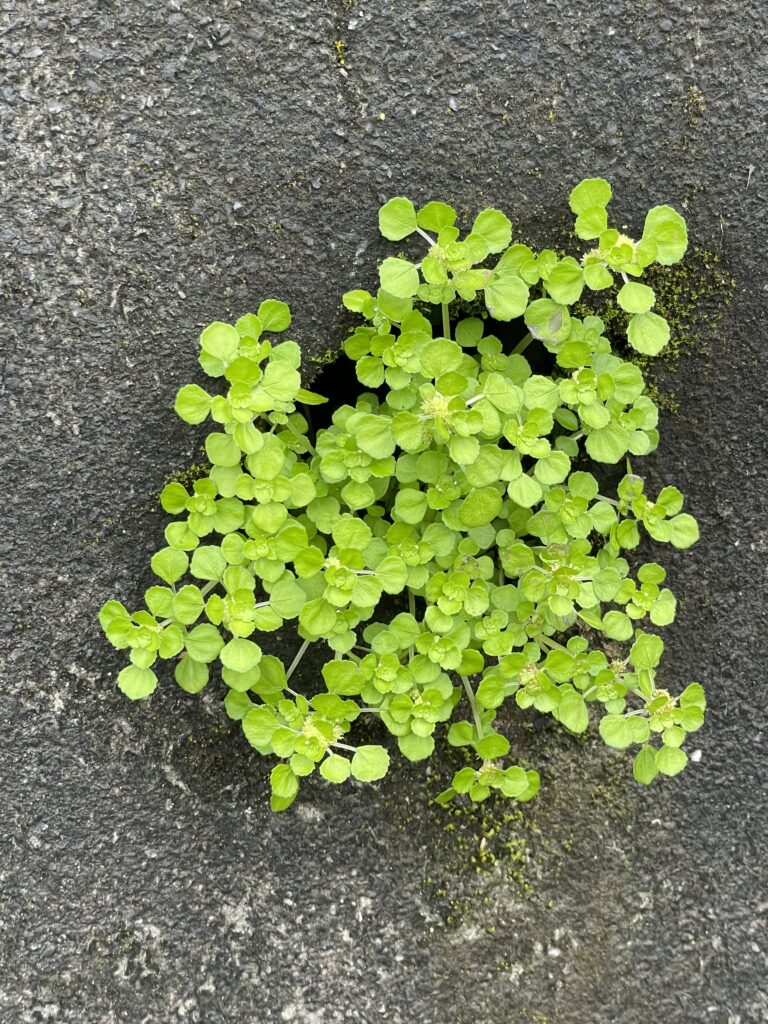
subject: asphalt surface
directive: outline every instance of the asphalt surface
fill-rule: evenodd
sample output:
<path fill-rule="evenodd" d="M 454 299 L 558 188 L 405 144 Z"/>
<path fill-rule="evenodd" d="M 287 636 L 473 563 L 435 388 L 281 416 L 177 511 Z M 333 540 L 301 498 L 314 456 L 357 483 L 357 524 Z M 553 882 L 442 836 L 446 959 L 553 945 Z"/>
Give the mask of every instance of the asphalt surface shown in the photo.
<path fill-rule="evenodd" d="M 764 648 L 765 635 L 766 181 L 766 8 L 747 2 L 479 0 L 474 4 L 349 2 L 0 0 L 2 479 L 0 817 L 0 1022 L 377 1024 L 755 1024 L 768 1020 Z M 167 476 L 197 460 L 200 436 L 172 415 L 174 391 L 192 377 L 200 327 L 256 307 L 264 296 L 289 300 L 309 371 L 344 338 L 341 292 L 370 282 L 385 248 L 376 235 L 376 206 L 391 195 L 447 200 L 472 214 L 486 204 L 504 207 L 522 235 L 543 246 L 568 224 L 566 193 L 587 174 L 611 179 L 619 215 L 632 225 L 657 201 L 684 209 L 693 236 L 736 281 L 731 300 L 715 286 L 691 352 L 659 378 L 677 405 L 664 416 L 662 446 L 645 464 L 652 487 L 678 482 L 702 525 L 702 544 L 688 553 L 660 552 L 681 605 L 669 636 L 665 678 L 673 688 L 695 677 L 707 685 L 712 714 L 696 741 L 700 759 L 671 784 L 640 792 L 620 758 L 546 728 L 519 728 L 520 749 L 542 760 L 544 784 L 535 806 L 510 822 L 498 809 L 448 820 L 427 803 L 440 782 L 417 765 L 366 789 L 310 785 L 297 807 L 277 818 L 266 808 L 266 770 L 227 721 L 215 693 L 188 699 L 166 678 L 152 702 L 131 706 L 114 689 L 121 658 L 104 643 L 94 620 L 107 596 L 138 602 L 164 522 L 155 497 Z"/>

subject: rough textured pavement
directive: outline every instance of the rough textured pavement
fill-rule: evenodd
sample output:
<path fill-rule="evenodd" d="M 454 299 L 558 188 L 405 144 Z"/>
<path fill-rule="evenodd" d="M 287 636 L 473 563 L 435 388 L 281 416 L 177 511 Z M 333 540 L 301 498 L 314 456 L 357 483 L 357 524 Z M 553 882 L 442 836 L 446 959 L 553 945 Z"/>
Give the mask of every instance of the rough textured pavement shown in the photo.
<path fill-rule="evenodd" d="M 393 1024 L 754 1024 L 768 1020 L 764 671 L 765 595 L 765 175 L 766 7 L 741 0 L 596 0 L 438 2 L 174 0 L 0 0 L 0 64 L 3 479 L 0 794 L 0 1021 L 92 1024 L 389 1022 Z M 695 241 L 719 257 L 737 285 L 717 329 L 701 329 L 693 349 L 662 382 L 678 405 L 665 419 L 661 450 L 645 463 L 653 485 L 679 482 L 701 522 L 704 541 L 688 554 L 661 553 L 682 606 L 669 640 L 668 681 L 705 681 L 713 705 L 697 764 L 672 784 L 638 792 L 622 759 L 549 730 L 522 730 L 520 744 L 543 758 L 543 793 L 522 819 L 446 818 L 427 803 L 439 783 L 417 767 L 402 770 L 373 789 L 309 787 L 300 805 L 279 819 L 265 809 L 265 766 L 250 756 L 213 695 L 192 700 L 166 682 L 149 704 L 131 706 L 113 688 L 120 657 L 103 642 L 93 620 L 106 596 L 137 601 L 164 521 L 154 498 L 167 475 L 194 462 L 200 437 L 173 417 L 173 394 L 193 373 L 197 332 L 209 320 L 236 316 L 269 295 L 289 300 L 310 367 L 344 337 L 340 292 L 370 281 L 384 249 L 375 235 L 375 208 L 390 195 L 446 199 L 473 213 L 483 204 L 501 205 L 527 237 L 543 245 L 567 225 L 566 193 L 580 177 L 597 173 L 613 180 L 618 213 L 630 222 L 656 201 L 684 207 Z M 507 837 L 488 861 L 480 849 L 494 821 Z"/>

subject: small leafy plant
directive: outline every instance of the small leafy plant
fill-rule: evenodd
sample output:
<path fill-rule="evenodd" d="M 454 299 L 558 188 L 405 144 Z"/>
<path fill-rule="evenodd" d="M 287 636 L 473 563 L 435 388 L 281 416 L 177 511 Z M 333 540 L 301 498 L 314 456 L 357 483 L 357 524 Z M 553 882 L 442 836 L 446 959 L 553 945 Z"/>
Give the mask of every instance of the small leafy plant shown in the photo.
<path fill-rule="evenodd" d="M 233 325 L 215 322 L 202 332 L 200 364 L 223 387 L 214 395 L 191 383 L 179 391 L 175 411 L 188 423 L 214 422 L 205 444 L 211 472 L 189 490 L 173 482 L 161 492 L 162 507 L 175 517 L 150 565 L 161 582 L 145 591 L 146 609 L 131 613 L 116 600 L 105 603 L 99 621 L 113 646 L 130 650 L 130 664 L 119 673 L 118 686 L 131 699 L 147 698 L 157 686 L 156 659 L 173 659 L 176 683 L 190 694 L 204 689 L 219 661 L 227 711 L 257 752 L 280 759 L 271 772 L 272 808 L 286 809 L 315 768 L 330 783 L 380 780 L 391 762 L 385 745 L 349 742 L 355 720 L 373 714 L 412 762 L 428 758 L 443 732 L 449 744 L 474 750 L 476 764 L 458 770 L 440 802 L 462 793 L 479 802 L 495 791 L 526 802 L 538 791 L 538 773 L 509 760 L 510 742 L 496 726 L 498 711 L 507 701 L 551 715 L 572 733 L 584 733 L 596 708 L 601 738 L 612 748 L 637 747 L 633 776 L 642 783 L 677 774 L 688 761 L 681 744 L 702 722 L 706 699 L 697 682 L 675 696 L 656 682 L 664 642 L 643 625 L 665 626 L 675 619 L 676 601 L 660 564 L 644 563 L 633 573 L 625 554 L 639 547 L 641 533 L 683 549 L 697 541 L 699 528 L 673 485 L 650 497 L 630 462 L 658 446 L 657 414 L 637 365 L 614 352 L 600 319 L 571 312 L 584 290 L 609 290 L 626 316 L 628 345 L 643 355 L 656 355 L 670 339 L 667 322 L 653 311 L 654 292 L 639 281 L 646 267 L 679 261 L 688 247 L 684 219 L 667 205 L 651 209 L 637 241 L 608 226 L 609 183 L 589 178 L 570 193 L 576 235 L 593 245 L 580 259 L 513 243 L 510 220 L 495 208 L 482 211 L 462 239 L 451 206 L 433 201 L 417 211 L 408 198 L 394 198 L 379 211 L 380 230 L 392 242 L 413 238 L 425 251 L 410 259 L 401 252 L 382 261 L 378 292 L 348 291 L 343 304 L 363 319 L 343 346 L 364 389 L 352 404 L 338 404 L 328 426 L 313 432 L 306 408 L 327 400 L 302 387 L 299 346 L 272 338 L 290 327 L 289 307 L 271 299 Z M 301 657 L 313 643 L 330 649 L 317 692 L 308 696 L 290 686 Z M 253 639 L 290 623 L 298 630 L 297 654 L 288 667 Z M 615 465 L 627 459 L 616 497 L 605 496 L 589 462 Z M 481 315 L 461 316 L 461 304 L 474 303 Z"/>

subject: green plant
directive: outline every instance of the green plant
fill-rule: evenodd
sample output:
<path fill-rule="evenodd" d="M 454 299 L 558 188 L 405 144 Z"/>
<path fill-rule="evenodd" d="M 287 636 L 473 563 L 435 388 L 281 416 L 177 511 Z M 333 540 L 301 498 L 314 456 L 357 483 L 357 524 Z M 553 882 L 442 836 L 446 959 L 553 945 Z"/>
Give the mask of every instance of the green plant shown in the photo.
<path fill-rule="evenodd" d="M 189 490 L 176 481 L 162 490 L 161 506 L 176 518 L 165 530 L 166 545 L 151 560 L 161 582 L 145 593 L 146 609 L 131 614 L 117 601 L 106 602 L 99 617 L 111 644 L 131 651 L 117 684 L 132 699 L 148 697 L 156 687 L 155 659 L 175 659 L 175 681 L 190 694 L 203 689 L 217 660 L 227 689 L 225 707 L 256 751 L 281 759 L 271 774 L 273 809 L 286 808 L 315 768 L 331 783 L 382 778 L 390 757 L 383 745 L 348 743 L 351 726 L 361 715 L 374 715 L 394 737 L 402 755 L 415 762 L 433 754 L 435 736 L 461 706 L 469 712 L 447 727 L 447 743 L 474 749 L 478 765 L 459 770 L 441 802 L 460 792 L 479 802 L 495 790 L 524 802 L 539 789 L 538 773 L 507 761 L 511 744 L 495 726 L 497 711 L 507 700 L 552 716 L 575 734 L 588 728 L 590 706 L 600 708 L 599 734 L 612 747 L 639 745 L 633 772 L 639 782 L 679 772 L 688 760 L 680 745 L 702 722 L 705 703 L 701 685 L 691 684 L 676 698 L 656 683 L 664 642 L 639 624 L 668 625 L 677 606 L 660 564 L 644 563 L 633 576 L 624 553 L 638 547 L 642 527 L 653 539 L 686 549 L 699 534 L 678 490 L 668 485 L 652 500 L 628 461 L 657 447 L 657 413 L 638 367 L 613 352 L 600 319 L 570 314 L 583 291 L 619 288 L 615 300 L 626 314 L 628 343 L 643 354 L 657 354 L 670 336 L 665 320 L 653 313 L 654 291 L 637 281 L 647 265 L 675 263 L 688 246 L 684 220 L 667 205 L 650 210 L 638 242 L 607 226 L 608 183 L 590 178 L 570 193 L 577 236 L 597 244 L 579 260 L 511 243 L 511 222 L 498 210 L 484 210 L 461 240 L 452 208 L 433 201 L 417 211 L 407 198 L 394 198 L 380 210 L 380 231 L 393 242 L 415 235 L 429 247 L 418 263 L 397 254 L 382 261 L 378 293 L 347 292 L 343 303 L 364 318 L 343 346 L 365 391 L 334 410 L 331 423 L 314 434 L 300 408 L 326 401 L 301 387 L 299 347 L 292 341 L 276 343 L 264 337 L 285 331 L 292 322 L 287 305 L 271 299 L 233 325 L 214 323 L 202 333 L 200 364 L 226 387 L 213 396 L 194 383 L 180 389 L 175 410 L 188 423 L 215 422 L 205 446 L 212 469 Z M 310 644 L 327 645 L 335 654 L 323 667 L 321 691 L 309 697 L 290 687 L 295 668 Z M 295 621 L 302 644 L 288 669 L 251 637 L 282 628 Z M 604 496 L 585 458 L 612 465 L 628 459 L 616 498 Z M 482 295 L 489 317 L 456 317 L 456 302 Z M 629 645 L 623 654 L 606 653 L 605 640 Z"/>

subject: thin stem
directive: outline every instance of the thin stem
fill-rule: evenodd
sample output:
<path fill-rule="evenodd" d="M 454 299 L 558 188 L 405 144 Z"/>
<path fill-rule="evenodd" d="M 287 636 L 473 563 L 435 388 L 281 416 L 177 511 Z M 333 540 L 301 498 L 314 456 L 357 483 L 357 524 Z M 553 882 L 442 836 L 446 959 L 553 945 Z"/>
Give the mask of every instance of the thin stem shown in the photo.
<path fill-rule="evenodd" d="M 289 680 L 296 669 L 310 644 L 311 641 L 305 640 L 296 655 L 286 673 L 286 682 Z"/>
<path fill-rule="evenodd" d="M 442 313 L 443 336 L 447 339 L 451 339 L 450 319 L 449 310 L 449 303 L 441 303 Z"/>
<path fill-rule="evenodd" d="M 620 503 L 616 500 L 610 498 L 598 493 L 596 497 L 600 500 L 604 501 L 614 506 L 614 507 L 618 507 Z"/>
<path fill-rule="evenodd" d="M 344 743 L 333 741 L 329 745 L 336 748 L 341 749 L 347 750 L 356 753 L 358 748 Z"/>
<path fill-rule="evenodd" d="M 470 683 L 466 676 L 462 675 L 460 677 L 463 683 L 464 689 L 471 707 L 476 730 L 479 738 L 483 736 L 483 729 L 480 718 L 479 708 L 477 704 L 475 696 Z"/>
<path fill-rule="evenodd" d="M 415 620 L 416 611 L 415 596 L 410 588 L 408 591 L 408 605 L 410 614 Z M 415 650 L 413 645 L 409 645 L 409 660 L 412 660 L 415 656 Z"/>
<path fill-rule="evenodd" d="M 513 350 L 512 354 L 521 354 L 534 340 L 533 336 L 529 333 L 523 338 Z"/>
<path fill-rule="evenodd" d="M 430 246 L 434 246 L 436 244 L 435 240 L 429 234 L 419 227 L 417 225 L 416 231 L 428 242 Z"/>
<path fill-rule="evenodd" d="M 467 400 L 465 404 L 469 407 L 473 405 L 481 400 L 486 397 L 482 392 L 478 394 Z"/>
<path fill-rule="evenodd" d="M 566 653 L 570 653 L 566 647 L 548 637 L 540 635 L 535 638 L 534 642 L 535 642 L 553 649 L 561 650 Z"/>

